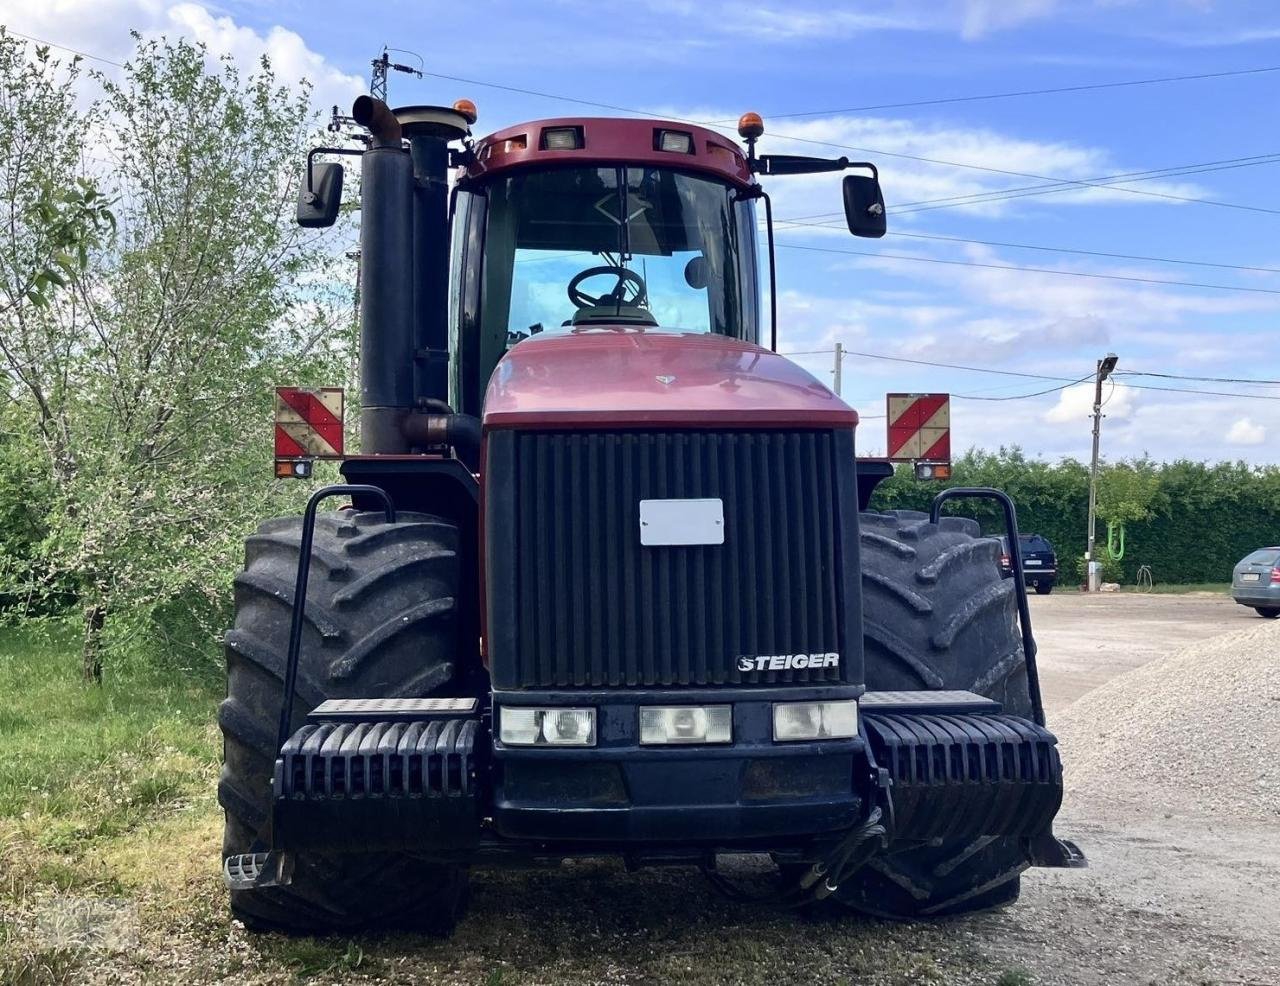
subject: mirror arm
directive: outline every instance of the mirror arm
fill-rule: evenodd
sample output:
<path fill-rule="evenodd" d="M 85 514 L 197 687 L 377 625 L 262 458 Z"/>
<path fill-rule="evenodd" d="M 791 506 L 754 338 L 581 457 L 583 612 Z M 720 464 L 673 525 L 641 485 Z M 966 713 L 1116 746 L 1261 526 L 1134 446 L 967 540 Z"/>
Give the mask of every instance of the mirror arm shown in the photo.
<path fill-rule="evenodd" d="M 767 242 L 769 259 L 770 307 L 771 329 L 771 350 L 776 353 L 778 349 L 777 328 L 777 306 L 776 273 L 773 218 L 770 196 L 762 190 L 761 195 L 765 205 Z"/>
<path fill-rule="evenodd" d="M 773 352 L 777 352 L 777 316 L 776 273 L 774 231 L 771 198 L 760 185 L 754 184 L 737 192 L 734 197 L 735 201 L 762 199 L 765 205 L 766 225 L 766 235 L 768 251 L 770 296 L 770 347 Z"/>
<path fill-rule="evenodd" d="M 852 161 L 845 157 L 834 159 L 786 155 L 763 155 L 749 160 L 752 172 L 757 174 L 778 175 L 811 174 L 846 170 L 852 168 L 864 168 L 870 170 L 872 177 L 878 181 L 878 170 L 872 162 Z"/>
<path fill-rule="evenodd" d="M 309 204 L 314 204 L 313 166 L 314 158 L 317 154 L 325 153 L 352 156 L 359 156 L 365 153 L 363 149 L 359 150 L 350 148 L 322 147 L 315 147 L 308 152 L 306 162 L 306 193 L 310 197 Z"/>

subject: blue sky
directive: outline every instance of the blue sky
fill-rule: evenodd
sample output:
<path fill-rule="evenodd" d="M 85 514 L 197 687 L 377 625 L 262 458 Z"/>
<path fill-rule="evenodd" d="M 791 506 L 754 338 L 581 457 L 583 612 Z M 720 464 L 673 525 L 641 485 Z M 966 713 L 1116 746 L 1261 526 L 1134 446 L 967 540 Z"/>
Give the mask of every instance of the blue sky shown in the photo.
<path fill-rule="evenodd" d="M 880 242 L 859 241 L 837 230 L 779 226 L 780 325 L 783 350 L 829 350 L 837 340 L 853 351 L 1078 379 L 1109 349 L 1120 354 L 1120 369 L 1212 377 L 1280 379 L 1280 275 L 922 238 L 929 236 L 1280 269 L 1280 72 L 1073 93 L 868 110 L 858 108 L 951 97 L 1280 66 L 1280 6 L 1272 2 L 983 0 L 906 0 L 843 4 L 643 0 L 620 6 L 569 0 L 462 4 L 309 2 L 197 4 L 147 0 L 50 0 L 37 6 L 0 0 L 0 19 L 12 29 L 116 59 L 129 51 L 128 29 L 192 36 L 246 60 L 267 49 L 285 76 L 305 75 L 316 83 L 319 103 L 347 102 L 367 81 L 369 59 L 386 43 L 421 53 L 426 70 L 475 82 L 392 77 L 392 102 L 446 102 L 468 96 L 480 106 L 479 133 L 531 118 L 603 111 L 492 87 L 519 87 L 698 120 L 727 120 L 750 108 L 766 117 L 765 151 L 861 156 L 862 152 L 785 140 L 783 135 L 858 147 L 879 165 L 890 212 L 890 235 Z M 1125 377 L 1111 393 L 1104 444 L 1107 455 L 1277 460 L 1280 401 L 1137 389 L 1133 384 L 1280 396 L 1280 387 Z M 1012 401 L 954 401 L 955 446 L 1017 445 L 1044 457 L 1088 456 L 1088 386 Z M 939 390 L 990 397 L 1029 394 L 1057 383 L 851 357 L 844 364 L 844 395 L 867 415 L 860 442 L 868 453 L 883 450 L 883 394 L 888 390 Z M 1276 154 L 1272 162 L 1129 184 L 1147 195 L 1084 187 L 1012 200 L 906 211 L 902 205 L 1038 183 L 983 168 L 1078 180 Z M 770 185 L 778 218 L 824 215 L 840 209 L 837 176 L 774 179 Z M 1265 290 L 1222 290 L 1067 276 L 1062 271 Z M 799 361 L 828 381 L 831 356 L 813 355 Z M 1185 202 L 1188 197 L 1250 208 Z"/>

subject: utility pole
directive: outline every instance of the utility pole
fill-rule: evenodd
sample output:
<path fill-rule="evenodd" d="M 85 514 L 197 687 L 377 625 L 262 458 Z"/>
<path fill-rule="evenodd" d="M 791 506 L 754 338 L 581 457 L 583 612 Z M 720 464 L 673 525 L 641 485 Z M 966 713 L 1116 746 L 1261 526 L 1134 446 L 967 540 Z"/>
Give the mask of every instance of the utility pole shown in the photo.
<path fill-rule="evenodd" d="M 840 342 L 836 342 L 834 352 L 834 391 L 837 396 L 841 396 L 843 347 Z"/>
<path fill-rule="evenodd" d="M 402 51 L 398 49 L 390 49 L 384 46 L 384 50 L 379 58 L 372 60 L 372 71 L 370 87 L 370 95 L 385 102 L 387 101 L 387 87 L 388 73 L 392 70 L 409 74 L 422 78 L 424 74 L 420 70 L 409 66 L 392 62 L 389 58 L 389 50 Z M 416 56 L 415 52 L 404 52 Z"/>
<path fill-rule="evenodd" d="M 1093 406 L 1092 450 L 1089 493 L 1086 562 L 1086 591 L 1093 591 L 1093 582 L 1097 489 L 1102 399 L 1102 384 L 1114 370 L 1118 361 L 1117 354 L 1109 353 L 1096 363 L 1095 396 Z"/>

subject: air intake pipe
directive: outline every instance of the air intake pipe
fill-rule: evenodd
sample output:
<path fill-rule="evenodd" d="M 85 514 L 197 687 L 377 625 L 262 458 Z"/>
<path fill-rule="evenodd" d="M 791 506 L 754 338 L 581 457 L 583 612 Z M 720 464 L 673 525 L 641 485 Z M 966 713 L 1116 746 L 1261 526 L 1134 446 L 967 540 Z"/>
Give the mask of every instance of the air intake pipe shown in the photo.
<path fill-rule="evenodd" d="M 448 446 L 452 448 L 459 460 L 473 472 L 478 472 L 481 441 L 481 423 L 478 417 L 453 412 L 449 405 L 436 401 L 429 401 L 427 413 L 414 413 L 404 419 L 403 428 L 406 439 L 414 447 L 433 447 Z"/>

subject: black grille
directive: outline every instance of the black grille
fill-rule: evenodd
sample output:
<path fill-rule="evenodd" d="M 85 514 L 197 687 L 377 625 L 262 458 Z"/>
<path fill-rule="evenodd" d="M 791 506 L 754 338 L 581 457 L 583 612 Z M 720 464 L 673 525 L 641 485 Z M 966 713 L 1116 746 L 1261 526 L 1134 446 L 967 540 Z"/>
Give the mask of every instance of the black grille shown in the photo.
<path fill-rule="evenodd" d="M 860 662 L 843 648 L 847 587 L 841 573 L 849 543 L 843 536 L 839 504 L 852 483 L 852 437 L 828 431 L 763 432 L 616 432 L 584 433 L 524 432 L 491 434 L 487 493 L 490 515 L 488 548 L 491 668 L 498 688 L 689 685 L 859 680 Z M 722 499 L 726 529 L 724 545 L 647 547 L 640 544 L 638 510 L 641 499 L 706 498 Z M 840 653 L 840 666 L 810 670 L 739 672 L 738 656 Z M 508 486 L 500 472 L 508 467 L 515 478 Z"/>

